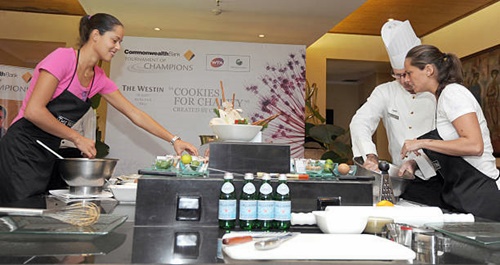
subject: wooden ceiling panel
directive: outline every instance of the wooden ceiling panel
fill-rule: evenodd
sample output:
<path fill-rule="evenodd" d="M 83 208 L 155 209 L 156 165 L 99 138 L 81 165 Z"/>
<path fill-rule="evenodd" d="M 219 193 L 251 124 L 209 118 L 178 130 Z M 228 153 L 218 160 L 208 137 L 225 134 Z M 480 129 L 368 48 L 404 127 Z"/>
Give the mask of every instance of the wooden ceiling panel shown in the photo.
<path fill-rule="evenodd" d="M 65 47 L 65 43 L 57 42 L 26 41 L 20 40 L 14 40 L 0 39 L 0 54 L 13 56 L 11 58 L 16 58 L 18 62 L 17 66 L 29 67 L 34 68 L 38 62 L 39 62 L 52 51 L 59 47 Z M 6 58 L 0 58 L 0 64 L 5 64 L 10 65 Z"/>
<path fill-rule="evenodd" d="M 52 14 L 71 15 L 82 16 L 86 14 L 86 13 L 80 4 L 78 0 L 0 0 L 0 10 L 15 11 L 26 12 L 45 13 Z"/>
<path fill-rule="evenodd" d="M 361 6 L 329 31 L 331 33 L 371 35 L 380 35 L 380 30 L 384 23 L 390 18 L 396 19 L 402 21 L 409 20 L 418 37 L 422 37 L 492 4 L 498 2 L 498 0 L 469 0 L 465 1 L 449 0 L 381 0 L 368 0 Z"/>
<path fill-rule="evenodd" d="M 343 20 L 332 28 L 329 33 L 355 34 L 380 36 L 380 30 L 383 24 L 390 18 L 401 20 L 410 20 L 410 21 L 418 37 L 422 37 L 492 4 L 498 2 L 498 0 L 391 0 L 368 0 Z M 56 14 L 81 16 L 86 14 L 78 0 L 52 0 L 48 1 L 32 0 L 0 0 L 0 10 L 30 12 Z M 264 6 L 259 8 L 259 12 L 266 13 L 266 7 Z"/>

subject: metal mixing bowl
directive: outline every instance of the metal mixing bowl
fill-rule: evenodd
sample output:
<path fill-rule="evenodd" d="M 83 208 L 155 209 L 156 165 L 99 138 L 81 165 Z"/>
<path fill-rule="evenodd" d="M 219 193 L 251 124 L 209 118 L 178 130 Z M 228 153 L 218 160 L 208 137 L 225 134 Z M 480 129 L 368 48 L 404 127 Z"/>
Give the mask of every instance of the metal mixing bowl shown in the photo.
<path fill-rule="evenodd" d="M 109 179 L 112 175 L 119 159 L 105 158 L 100 159 L 78 158 L 65 158 L 59 160 L 59 171 L 63 179 L 70 187 L 70 194 L 75 195 L 91 195 L 100 194 L 105 183 L 105 180 Z"/>
<path fill-rule="evenodd" d="M 201 143 L 201 145 L 203 145 L 217 140 L 217 136 L 215 135 L 199 135 Z"/>

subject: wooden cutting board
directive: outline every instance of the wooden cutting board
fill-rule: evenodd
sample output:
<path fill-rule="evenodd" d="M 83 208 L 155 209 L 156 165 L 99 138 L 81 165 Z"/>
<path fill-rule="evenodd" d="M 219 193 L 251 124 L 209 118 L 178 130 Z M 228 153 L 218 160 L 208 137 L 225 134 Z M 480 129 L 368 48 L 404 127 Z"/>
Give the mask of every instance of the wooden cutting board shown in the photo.
<path fill-rule="evenodd" d="M 416 256 L 415 252 L 408 248 L 387 239 L 372 235 L 364 234 L 299 234 L 291 239 L 282 243 L 278 248 L 267 250 L 257 250 L 254 246 L 254 242 L 249 242 L 237 245 L 227 246 L 223 246 L 224 253 L 230 258 L 236 260 L 414 260 Z"/>

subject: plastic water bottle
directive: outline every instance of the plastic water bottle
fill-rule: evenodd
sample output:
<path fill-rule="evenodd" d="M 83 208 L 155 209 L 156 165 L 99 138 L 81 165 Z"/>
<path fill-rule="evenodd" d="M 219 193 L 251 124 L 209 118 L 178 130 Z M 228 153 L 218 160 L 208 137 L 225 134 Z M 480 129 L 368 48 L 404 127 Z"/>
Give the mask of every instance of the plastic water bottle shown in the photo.
<path fill-rule="evenodd" d="M 279 174 L 278 185 L 276 188 L 276 191 L 274 195 L 274 210 L 275 208 L 274 217 L 274 228 L 281 230 L 285 230 L 283 231 L 289 230 L 291 223 L 291 205 L 290 190 L 287 184 L 287 178 L 285 174 Z"/>
<path fill-rule="evenodd" d="M 244 177 L 244 182 L 239 200 L 239 225 L 241 229 L 246 230 L 251 230 L 256 228 L 257 222 L 257 191 L 255 186 L 253 182 L 255 176 L 251 173 L 246 173 Z"/>
<path fill-rule="evenodd" d="M 225 173 L 224 177 L 224 181 L 220 191 L 218 213 L 218 221 L 220 229 L 230 230 L 235 228 L 236 216 L 236 210 L 237 204 L 234 184 L 233 183 L 233 173 Z"/>
<path fill-rule="evenodd" d="M 258 199 L 257 204 L 257 209 L 258 213 L 257 216 L 258 222 L 258 226 L 261 230 L 268 231 L 272 228 L 272 225 L 274 217 L 274 208 L 273 193 L 273 189 L 271 185 L 271 178 L 269 174 L 264 174 L 261 185 L 259 189 Z"/>

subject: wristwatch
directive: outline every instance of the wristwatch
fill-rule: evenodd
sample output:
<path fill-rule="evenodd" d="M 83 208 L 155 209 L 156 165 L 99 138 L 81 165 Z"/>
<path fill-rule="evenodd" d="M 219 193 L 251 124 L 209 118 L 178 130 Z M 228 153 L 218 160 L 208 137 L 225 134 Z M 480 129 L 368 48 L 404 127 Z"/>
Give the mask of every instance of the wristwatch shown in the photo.
<path fill-rule="evenodd" d="M 182 139 L 178 136 L 174 136 L 171 140 L 170 142 L 173 146 L 174 145 L 175 141 Z"/>

